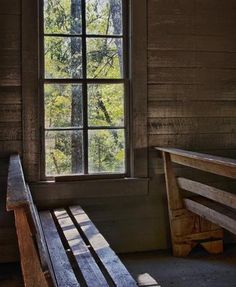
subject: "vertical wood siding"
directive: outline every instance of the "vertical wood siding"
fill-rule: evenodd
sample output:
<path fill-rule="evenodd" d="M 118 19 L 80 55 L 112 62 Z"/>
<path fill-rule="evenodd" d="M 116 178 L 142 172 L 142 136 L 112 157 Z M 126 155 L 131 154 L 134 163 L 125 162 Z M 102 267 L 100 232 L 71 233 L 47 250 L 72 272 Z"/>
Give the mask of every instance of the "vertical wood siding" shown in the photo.
<path fill-rule="evenodd" d="M 22 136 L 21 113 L 21 29 L 20 0 L 2 0 L 0 4 L 0 184 L 1 188 L 0 195 L 0 262 L 5 262 L 15 260 L 17 257 L 17 245 L 14 227 L 14 220 L 12 214 L 7 213 L 5 209 L 6 197 L 6 184 L 8 164 L 8 155 L 13 152 L 22 152 Z"/>
<path fill-rule="evenodd" d="M 236 19 L 236 0 L 148 0 L 147 22 L 148 26 L 148 111 L 147 118 L 149 154 L 149 171 L 150 179 L 148 196 L 142 196 L 111 198 L 92 200 L 82 199 L 91 217 L 117 251 L 125 251 L 146 250 L 166 248 L 169 242 L 168 219 L 162 162 L 153 150 L 151 146 L 170 146 L 206 152 L 235 158 L 236 154 L 236 39 L 235 35 Z M 21 107 L 21 61 L 20 0 L 1 0 L 0 14 L 0 153 L 3 158 L 13 151 L 22 152 Z M 13 230 L 9 225 L 11 220 L 5 213 L 5 178 L 3 174 L 3 188 L 1 192 L 0 251 L 0 260 L 7 257 L 1 254 L 2 250 L 8 251 L 12 259 L 16 249 L 12 248 L 1 248 L 8 243 L 1 238 L 12 238 L 10 242 L 15 242 Z M 177 174 L 181 175 L 183 169 L 177 168 Z M 214 181 L 213 177 L 203 179 Z M 2 167 L 7 168 L 6 160 Z M 193 174 L 188 170 L 189 175 Z"/>
<path fill-rule="evenodd" d="M 156 202 L 162 202 L 157 223 L 165 232 L 163 241 L 156 244 L 162 249 L 163 244 L 169 245 L 166 236 L 168 232 L 167 213 L 162 161 L 157 157 L 157 153 L 152 150 L 152 146 L 169 147 L 175 147 L 235 158 L 236 154 L 236 39 L 233 32 L 236 25 L 236 2 L 232 0 L 225 1 L 217 0 L 149 0 L 148 5 L 148 126 L 149 152 L 149 172 L 152 179 L 150 194 L 156 198 Z M 208 177 L 204 174 L 198 173 L 202 181 L 215 183 L 220 179 Z M 191 171 L 178 167 L 176 172 L 180 175 L 187 172 L 189 177 L 195 176 Z"/>

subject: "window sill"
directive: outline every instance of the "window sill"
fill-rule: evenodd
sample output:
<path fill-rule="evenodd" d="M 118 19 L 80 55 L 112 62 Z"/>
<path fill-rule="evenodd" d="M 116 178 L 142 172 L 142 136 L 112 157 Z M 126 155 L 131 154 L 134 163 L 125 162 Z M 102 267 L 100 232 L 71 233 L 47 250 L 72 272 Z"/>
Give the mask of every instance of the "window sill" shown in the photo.
<path fill-rule="evenodd" d="M 43 181 L 35 183 L 30 184 L 31 191 L 33 195 L 35 201 L 45 201 L 64 200 L 98 198 L 120 197 L 133 196 L 144 196 L 148 194 L 149 178 L 118 178 L 116 179 L 91 179 L 79 181 L 56 182 L 54 181 Z"/>
<path fill-rule="evenodd" d="M 48 178 L 49 181 L 62 182 L 69 182 L 85 180 L 91 180 L 110 179 L 123 179 L 127 177 L 124 173 L 122 174 L 109 173 L 111 174 L 102 173 L 104 174 L 92 174 L 86 175 L 80 174 L 82 175 L 77 174 L 71 175 L 58 176 L 50 178 Z"/>

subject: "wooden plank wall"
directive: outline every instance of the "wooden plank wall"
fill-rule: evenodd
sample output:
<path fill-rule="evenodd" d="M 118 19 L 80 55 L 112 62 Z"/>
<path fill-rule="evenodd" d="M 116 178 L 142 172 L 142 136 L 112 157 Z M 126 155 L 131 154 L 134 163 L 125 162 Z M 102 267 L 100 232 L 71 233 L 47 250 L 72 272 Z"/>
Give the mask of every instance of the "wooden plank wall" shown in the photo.
<path fill-rule="evenodd" d="M 215 0 L 149 0 L 148 25 L 148 79 L 149 99 L 148 110 L 149 146 L 174 146 L 192 150 L 207 150 L 214 153 L 219 153 L 235 154 L 236 144 L 235 126 L 236 122 L 236 107 L 235 103 L 236 97 L 236 39 L 233 34 L 236 26 L 236 2 L 232 0 L 225 1 Z"/>
<path fill-rule="evenodd" d="M 148 127 L 149 149 L 149 173 L 152 179 L 150 193 L 157 196 L 157 202 L 162 201 L 162 207 L 163 212 L 158 219 L 158 224 L 165 230 L 168 225 L 165 212 L 166 208 L 165 189 L 163 185 L 163 169 L 161 160 L 157 157 L 157 153 L 152 150 L 152 146 L 169 147 L 175 147 L 236 158 L 236 39 L 234 35 L 234 30 L 236 26 L 236 2 L 232 0 L 225 1 L 217 0 L 148 0 Z M 191 177 L 200 178 L 204 182 L 213 182 L 219 186 L 226 184 L 228 189 L 232 191 L 233 182 L 226 182 L 222 183 L 222 179 L 199 172 L 195 174 L 191 169 L 185 169 L 176 167 L 177 174 Z M 164 239 L 166 247 L 170 241 Z"/>
<path fill-rule="evenodd" d="M 21 54 L 20 45 L 21 33 L 20 28 L 21 24 L 20 5 L 20 0 L 1 0 L 0 15 L 0 184 L 1 188 L 0 195 L 0 262 L 13 261 L 17 255 L 17 249 L 16 236 L 15 236 L 13 216 L 5 211 L 6 195 L 6 183 L 8 164 L 8 155 L 12 152 L 17 151 L 21 153 L 22 140 L 21 117 Z"/>
<path fill-rule="evenodd" d="M 147 0 L 148 8 L 147 14 L 148 28 L 148 111 L 147 117 L 149 148 L 149 174 L 150 178 L 148 194 L 139 195 L 111 197 L 77 198 L 78 202 L 82 203 L 88 213 L 116 250 L 124 252 L 142 250 L 162 249 L 169 246 L 168 218 L 162 162 L 152 148 L 154 146 L 171 146 L 211 153 L 236 158 L 236 138 L 235 134 L 236 114 L 235 96 L 236 92 L 236 39 L 234 31 L 236 24 L 236 0 Z M 21 124 L 21 88 L 20 43 L 21 34 L 20 27 L 20 0 L 1 0 L 0 19 L 0 98 L 0 152 L 4 157 L 12 150 L 21 152 L 22 141 Z M 38 190 L 34 188 L 35 199 L 42 207 L 47 205 L 46 199 L 49 194 Z M 63 204 L 63 198 L 58 198 L 53 204 Z M 205 181 L 215 181 L 214 177 L 203 177 Z M 178 168 L 178 174 L 182 174 L 184 169 Z M 1 197 L 1 210 L 5 206 Z M 188 170 L 188 175 L 192 176 L 192 171 Z M 5 195 L 5 187 L 1 193 Z M 0 239 L 0 251 L 2 245 Z M 9 252 L 14 249 L 8 248 Z M 5 169 L 7 164 L 5 160 Z"/>

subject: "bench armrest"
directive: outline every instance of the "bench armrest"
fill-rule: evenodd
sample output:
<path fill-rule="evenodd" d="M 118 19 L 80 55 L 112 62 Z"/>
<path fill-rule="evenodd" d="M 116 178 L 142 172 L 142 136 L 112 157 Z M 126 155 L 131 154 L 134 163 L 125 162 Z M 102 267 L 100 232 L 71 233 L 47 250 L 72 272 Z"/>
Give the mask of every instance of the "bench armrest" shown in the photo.
<path fill-rule="evenodd" d="M 25 181 L 23 172 L 21 164 L 20 157 L 18 154 L 14 154 L 10 156 L 9 168 L 7 186 L 7 197 L 6 206 L 8 211 L 16 208 L 22 206 L 27 205 L 28 203 L 27 187 Z"/>

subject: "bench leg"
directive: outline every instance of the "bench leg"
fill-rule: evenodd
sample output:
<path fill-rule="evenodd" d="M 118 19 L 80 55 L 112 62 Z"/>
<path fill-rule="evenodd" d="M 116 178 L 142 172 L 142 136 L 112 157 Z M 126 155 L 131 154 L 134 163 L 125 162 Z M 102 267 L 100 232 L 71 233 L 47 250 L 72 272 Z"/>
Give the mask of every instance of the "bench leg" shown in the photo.
<path fill-rule="evenodd" d="M 37 252 L 35 248 L 34 241 L 32 235 L 30 231 L 25 212 L 24 208 L 18 208 L 14 210 L 15 218 L 15 222 L 17 233 L 19 247 L 21 260 L 21 265 L 24 281 L 25 287 L 48 287 L 48 285 L 43 272 L 42 272 Z"/>
<path fill-rule="evenodd" d="M 223 245 L 222 241 L 223 235 L 222 229 L 216 225 L 208 221 L 189 211 L 185 208 L 180 189 L 179 188 L 169 154 L 163 153 L 166 183 L 167 194 L 169 214 L 170 225 L 172 241 L 173 255 L 179 257 L 184 257 L 188 255 L 191 251 L 197 244 L 201 244 L 209 253 L 219 253 L 223 251 Z"/>
<path fill-rule="evenodd" d="M 170 222 L 171 226 L 172 239 L 173 255 L 177 257 L 185 257 L 191 252 L 193 248 L 199 244 L 207 251 L 212 254 L 217 254 L 223 252 L 223 230 L 219 227 L 212 223 L 203 219 L 196 215 L 184 209 L 171 213 L 171 218 Z"/>

